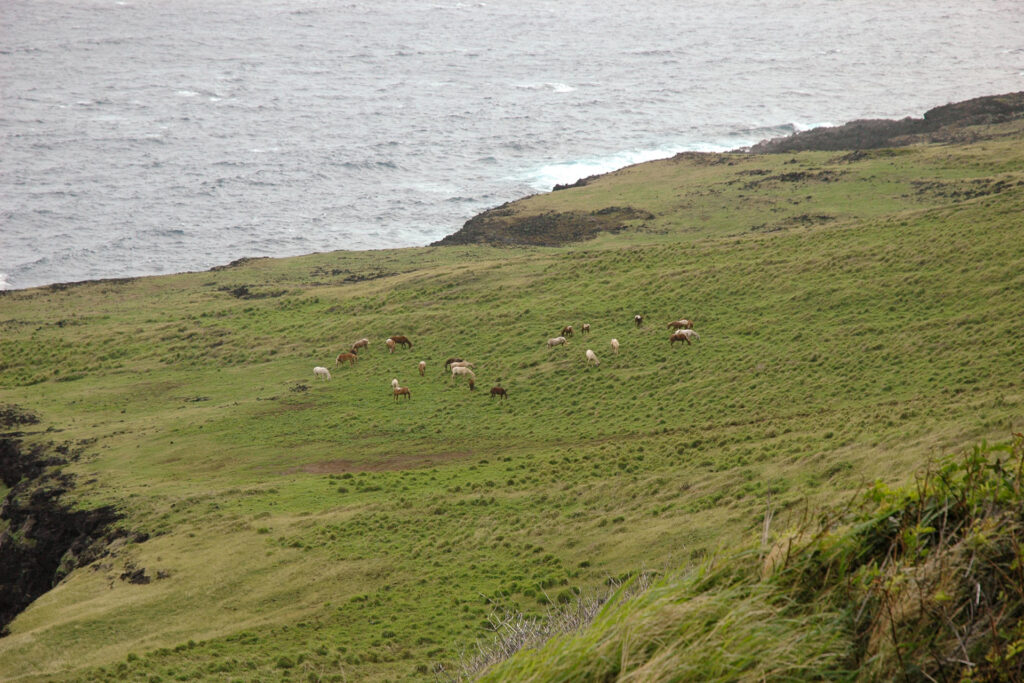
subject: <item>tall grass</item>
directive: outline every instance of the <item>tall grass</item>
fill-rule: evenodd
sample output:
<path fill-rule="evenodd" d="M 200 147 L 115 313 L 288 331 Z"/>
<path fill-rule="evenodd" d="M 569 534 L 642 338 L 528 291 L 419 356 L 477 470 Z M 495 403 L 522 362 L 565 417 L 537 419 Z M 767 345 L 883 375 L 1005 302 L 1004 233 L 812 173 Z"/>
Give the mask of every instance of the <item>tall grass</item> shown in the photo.
<path fill-rule="evenodd" d="M 663 579 L 629 600 L 610 600 L 580 632 L 552 639 L 532 650 L 526 649 L 479 676 L 483 681 L 613 681 L 862 680 L 1020 681 L 1024 673 L 1024 434 L 1008 443 L 976 446 L 972 451 L 944 459 L 927 468 L 910 487 L 891 489 L 878 484 L 862 495 L 854 508 L 823 510 L 818 526 L 806 526 L 782 536 L 768 553 L 755 548 L 736 555 L 725 555 L 680 575 Z"/>

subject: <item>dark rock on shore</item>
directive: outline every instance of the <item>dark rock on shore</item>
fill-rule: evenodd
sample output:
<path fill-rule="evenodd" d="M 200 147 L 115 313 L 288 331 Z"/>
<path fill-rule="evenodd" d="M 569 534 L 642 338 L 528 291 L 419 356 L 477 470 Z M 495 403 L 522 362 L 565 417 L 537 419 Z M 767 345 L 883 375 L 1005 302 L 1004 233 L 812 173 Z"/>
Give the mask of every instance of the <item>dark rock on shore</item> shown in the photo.
<path fill-rule="evenodd" d="M 430 246 L 464 245 L 469 244 L 553 246 L 590 238 L 603 231 L 617 231 L 623 229 L 626 221 L 652 219 L 653 214 L 631 207 L 609 207 L 591 212 L 551 212 L 530 216 L 518 216 L 508 203 L 480 214 L 466 222 L 461 230 L 436 242 Z"/>
<path fill-rule="evenodd" d="M 974 134 L 964 129 L 971 126 L 1000 123 L 1024 117 L 1024 92 L 982 97 L 938 107 L 926 112 L 922 118 L 906 118 L 899 120 L 877 119 L 851 121 L 841 126 L 819 128 L 761 142 L 747 149 L 752 153 L 788 153 L 802 151 L 829 151 L 874 149 L 886 147 L 897 147 L 926 142 L 970 141 Z"/>

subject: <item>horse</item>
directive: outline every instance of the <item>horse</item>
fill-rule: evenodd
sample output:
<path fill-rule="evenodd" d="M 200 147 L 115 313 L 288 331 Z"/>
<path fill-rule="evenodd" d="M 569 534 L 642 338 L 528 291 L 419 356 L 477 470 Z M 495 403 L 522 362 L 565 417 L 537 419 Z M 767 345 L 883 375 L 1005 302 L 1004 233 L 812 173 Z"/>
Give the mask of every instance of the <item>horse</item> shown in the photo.
<path fill-rule="evenodd" d="M 555 346 L 568 344 L 566 337 L 561 336 L 547 340 L 547 346 L 552 349 Z"/>
<path fill-rule="evenodd" d="M 589 334 L 591 329 L 591 325 L 589 323 L 585 323 L 582 325 L 581 332 L 583 334 Z"/>
<path fill-rule="evenodd" d="M 401 345 L 406 348 L 411 349 L 413 345 L 411 341 L 406 337 L 402 335 L 393 335 L 389 338 L 392 339 L 394 343 Z"/>
<path fill-rule="evenodd" d="M 385 344 L 387 345 L 389 352 L 389 353 L 393 353 L 395 348 L 395 341 L 391 338 L 389 338 L 385 340 Z"/>
<path fill-rule="evenodd" d="M 457 357 L 451 357 L 446 360 L 444 367 L 444 372 L 450 371 L 450 367 L 453 362 L 460 362 L 464 359 Z"/>
<path fill-rule="evenodd" d="M 471 380 L 475 379 L 475 375 L 471 369 L 464 367 L 460 367 L 456 366 L 451 368 L 451 373 L 453 381 L 459 376 L 463 375 L 468 376 Z"/>
<path fill-rule="evenodd" d="M 395 400 L 397 403 L 399 396 L 405 395 L 407 399 L 411 399 L 411 393 L 408 387 L 402 387 L 398 386 L 393 389 L 393 394 Z"/>
<path fill-rule="evenodd" d="M 324 367 L 320 366 L 313 367 L 314 378 L 322 378 L 326 380 L 331 380 L 331 375 L 328 369 Z"/>
<path fill-rule="evenodd" d="M 682 328 L 685 329 L 692 329 L 693 325 L 692 321 L 687 319 L 679 319 L 668 324 L 668 329 L 673 329 L 677 330 Z"/>
<path fill-rule="evenodd" d="M 587 361 L 593 361 L 594 365 L 597 366 L 599 365 L 599 361 L 595 353 L 591 349 L 587 349 L 585 354 Z"/>
<path fill-rule="evenodd" d="M 617 339 L 613 338 L 610 343 L 611 347 L 614 351 L 617 356 L 619 352 L 619 343 Z"/>
<path fill-rule="evenodd" d="M 341 364 L 347 360 L 353 366 L 358 356 L 353 352 L 348 352 L 346 353 L 342 353 L 337 356 L 336 362 L 336 366 Z"/>
<path fill-rule="evenodd" d="M 421 377 L 424 376 L 425 371 L 426 363 L 425 361 L 420 361 L 418 364 L 419 375 L 420 373 Z"/>
<path fill-rule="evenodd" d="M 567 325 L 562 329 L 560 334 L 565 337 L 573 336 L 573 328 L 571 325 Z"/>
<path fill-rule="evenodd" d="M 642 324 L 643 319 L 643 315 L 638 314 L 634 316 L 635 327 L 640 328 Z"/>
<path fill-rule="evenodd" d="M 363 338 L 353 343 L 350 349 L 350 353 L 357 353 L 358 349 L 362 348 L 369 349 L 369 338 Z"/>
<path fill-rule="evenodd" d="M 498 396 L 502 399 L 507 399 L 507 391 L 500 386 L 493 386 L 490 391 L 490 397 Z"/>
<path fill-rule="evenodd" d="M 688 344 L 692 344 L 691 339 L 700 339 L 699 334 L 692 330 L 686 329 L 675 331 L 670 337 L 670 345 L 673 345 L 677 341 L 683 342 L 684 341 Z"/>

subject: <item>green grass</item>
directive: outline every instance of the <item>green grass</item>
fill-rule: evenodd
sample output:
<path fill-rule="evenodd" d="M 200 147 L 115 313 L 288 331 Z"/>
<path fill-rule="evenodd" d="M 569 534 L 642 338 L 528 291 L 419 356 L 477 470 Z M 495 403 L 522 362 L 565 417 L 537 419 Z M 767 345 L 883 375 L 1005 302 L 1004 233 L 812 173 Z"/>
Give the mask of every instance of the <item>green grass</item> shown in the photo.
<path fill-rule="evenodd" d="M 153 535 L 73 573 L 19 617 L 0 644 L 0 677 L 24 680 L 286 680 L 422 680 L 456 670 L 462 654 L 494 636 L 486 620 L 497 606 L 539 617 L 564 589 L 593 595 L 610 578 L 640 569 L 680 567 L 758 536 L 769 492 L 781 526 L 869 481 L 905 482 L 926 459 L 1024 426 L 1019 305 L 1024 293 L 1024 145 L 1019 131 L 966 146 L 915 147 L 848 160 L 841 154 L 691 157 L 630 167 L 584 187 L 522 200 L 515 211 L 564 211 L 630 204 L 656 215 L 625 230 L 566 248 L 424 248 L 256 260 L 209 272 L 9 292 L 0 295 L 0 403 L 15 403 L 41 414 L 29 439 L 76 444 L 84 455 L 68 467 L 78 476 L 77 505 L 116 504 L 129 528 Z M 477 392 L 444 376 L 441 365 L 452 354 L 476 361 Z M 681 316 L 693 318 L 702 341 L 670 348 L 666 323 Z M 592 323 L 593 333 L 551 351 L 543 344 L 566 324 Z M 333 368 L 333 357 L 363 335 L 372 345 L 353 367 Z M 153 582 L 134 586 L 118 578 L 128 564 L 146 569 Z M 382 339 L 399 332 L 416 346 L 387 355 Z M 391 377 L 412 388 L 412 400 L 394 403 Z M 313 380 L 314 364 L 332 368 L 331 382 Z M 509 400 L 490 400 L 487 389 L 501 381 Z M 583 362 L 588 347 L 602 360 L 596 369 Z M 802 180 L 770 179 L 800 170 Z"/>
<path fill-rule="evenodd" d="M 1024 673 L 1024 573 L 1021 560 L 1024 435 L 1014 441 L 934 462 L 905 490 L 876 486 L 844 508 L 834 508 L 818 522 L 807 522 L 778 536 L 774 546 L 750 544 L 742 553 L 733 552 L 659 581 L 627 599 L 628 584 L 611 596 L 590 623 L 500 661 L 480 678 L 485 681 L 622 680 L 666 681 L 805 680 L 1019 680 Z"/>

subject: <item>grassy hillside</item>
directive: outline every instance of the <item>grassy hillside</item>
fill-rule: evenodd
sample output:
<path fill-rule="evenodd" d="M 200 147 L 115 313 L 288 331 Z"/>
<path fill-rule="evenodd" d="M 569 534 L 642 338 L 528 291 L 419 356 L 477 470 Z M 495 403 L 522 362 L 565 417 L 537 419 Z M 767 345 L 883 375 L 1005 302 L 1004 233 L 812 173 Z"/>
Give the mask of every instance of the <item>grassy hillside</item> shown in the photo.
<path fill-rule="evenodd" d="M 120 538 L 104 556 L 72 572 L 18 617 L 0 643 L 0 678 L 19 680 L 427 680 L 456 671 L 462 655 L 493 636 L 488 615 L 506 608 L 535 616 L 637 570 L 677 568 L 760 537 L 769 493 L 778 529 L 874 480 L 904 483 L 930 458 L 1009 433 L 1024 424 L 1020 306 L 1024 289 L 1024 132 L 1020 121 L 983 128 L 984 138 L 970 145 L 913 147 L 853 154 L 693 155 L 631 167 L 576 187 L 505 206 L 506 217 L 592 213 L 608 207 L 631 207 L 637 212 L 616 231 L 570 247 L 441 247 L 247 261 L 210 272 L 0 293 L 0 401 L 34 411 L 42 422 L 19 427 L 27 444 L 49 443 L 79 456 L 64 468 L 77 477 L 72 500 L 80 509 L 114 505 L 139 542 Z M 477 392 L 444 376 L 441 364 L 452 354 L 476 361 Z M 701 342 L 671 348 L 665 323 L 682 316 L 694 318 Z M 544 346 L 565 325 L 587 322 L 594 330 L 563 349 Z M 335 368 L 333 357 L 363 335 L 373 341 L 354 367 Z M 397 332 L 411 337 L 415 348 L 388 354 L 382 339 Z M 393 376 L 412 389 L 412 400 L 396 403 L 390 393 Z M 330 366 L 333 380 L 313 380 L 313 365 Z M 500 381 L 510 399 L 489 399 L 488 388 Z M 585 349 L 595 349 L 601 366 L 584 363 Z M 141 568 L 150 583 L 130 583 Z"/>

